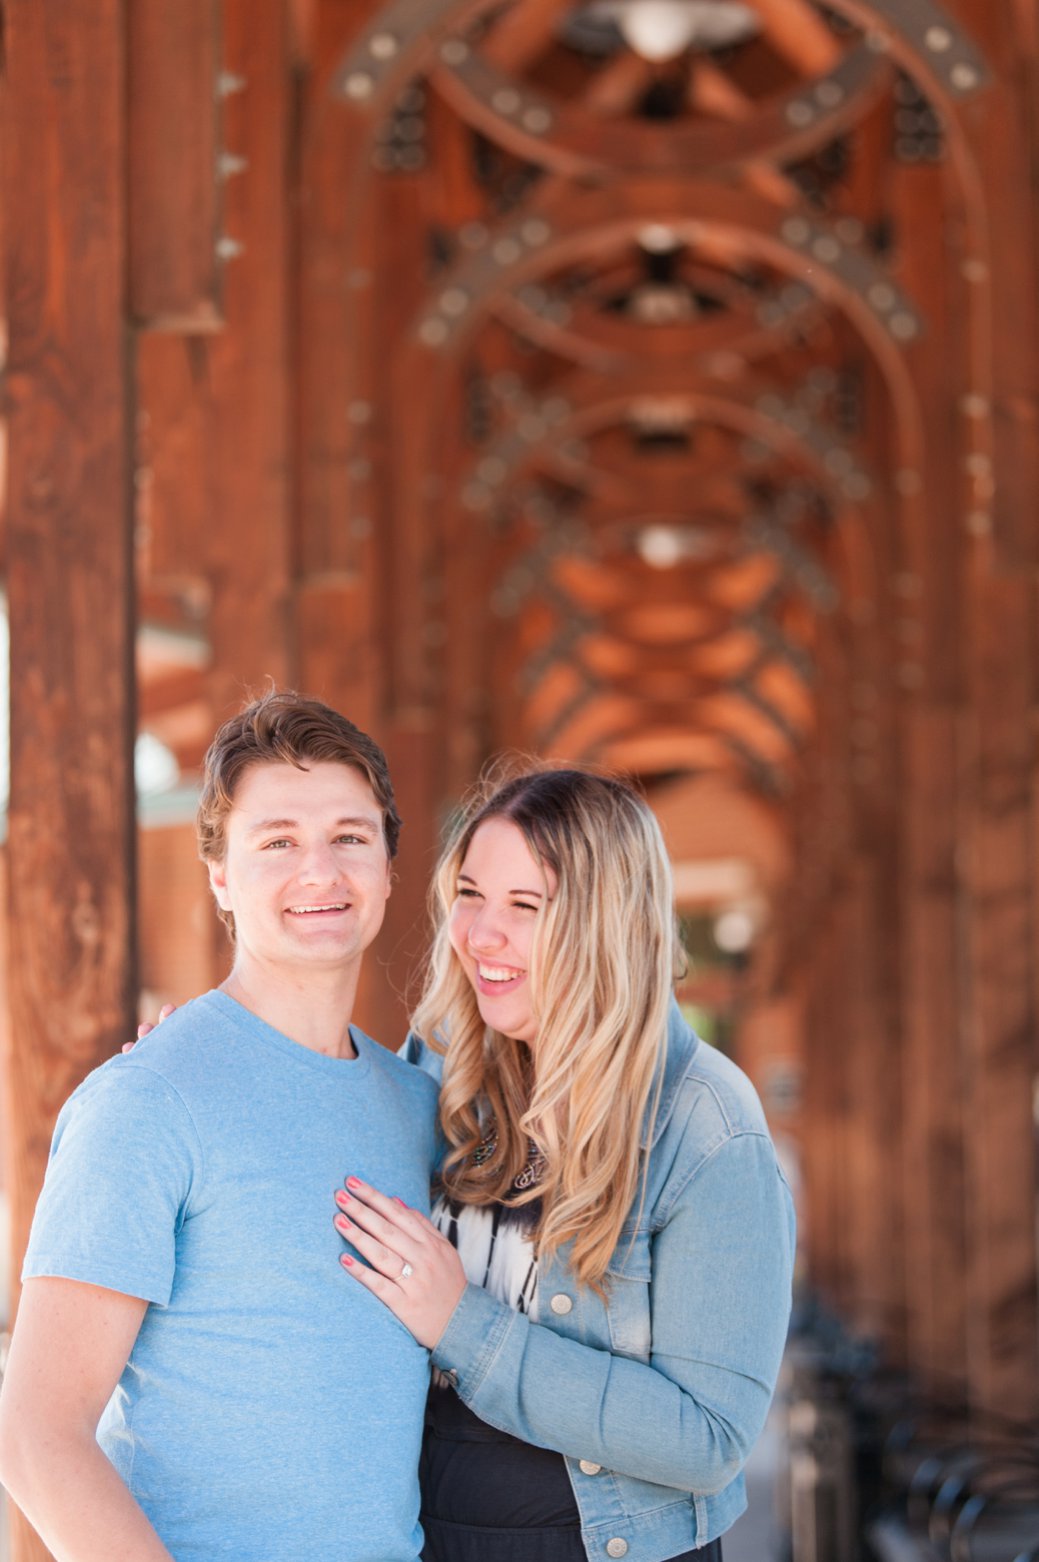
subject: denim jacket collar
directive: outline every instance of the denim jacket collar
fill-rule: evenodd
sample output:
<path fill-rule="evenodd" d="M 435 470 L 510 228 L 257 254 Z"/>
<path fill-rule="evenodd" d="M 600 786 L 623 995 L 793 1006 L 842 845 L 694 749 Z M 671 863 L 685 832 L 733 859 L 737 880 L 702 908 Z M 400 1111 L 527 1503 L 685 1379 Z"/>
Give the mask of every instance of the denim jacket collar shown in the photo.
<path fill-rule="evenodd" d="M 644 1116 L 641 1143 L 643 1150 L 657 1143 L 666 1126 L 674 1106 L 679 1087 L 686 1076 L 691 1063 L 703 1043 L 683 1017 L 676 998 L 672 994 L 668 1016 L 667 1044 L 661 1062 L 663 1077 L 658 1108 L 652 1123 L 653 1099 L 652 1093 Z"/>

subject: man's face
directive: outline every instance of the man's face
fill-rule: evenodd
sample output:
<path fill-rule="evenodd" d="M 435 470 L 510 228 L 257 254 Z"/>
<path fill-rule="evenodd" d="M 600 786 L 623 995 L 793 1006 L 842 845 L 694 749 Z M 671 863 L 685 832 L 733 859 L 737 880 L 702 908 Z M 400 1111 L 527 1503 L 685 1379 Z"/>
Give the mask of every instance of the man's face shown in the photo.
<path fill-rule="evenodd" d="M 253 765 L 240 778 L 227 822 L 225 859 L 209 865 L 210 882 L 219 906 L 234 913 L 237 967 L 247 962 L 255 968 L 332 967 L 356 965 L 381 926 L 390 886 L 390 865 L 383 832 L 382 811 L 365 776 L 353 767 L 336 762 L 314 761 L 304 771 L 288 763 L 264 762 Z"/>

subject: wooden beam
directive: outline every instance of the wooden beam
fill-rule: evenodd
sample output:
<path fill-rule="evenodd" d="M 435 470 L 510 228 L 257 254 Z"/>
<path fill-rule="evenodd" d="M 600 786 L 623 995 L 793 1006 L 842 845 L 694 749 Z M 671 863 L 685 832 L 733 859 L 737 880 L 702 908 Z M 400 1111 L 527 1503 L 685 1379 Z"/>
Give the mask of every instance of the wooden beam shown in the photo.
<path fill-rule="evenodd" d="M 5 7 L 9 75 L 3 96 L 3 198 L 7 229 L 4 278 L 10 325 L 7 401 L 9 452 L 7 577 L 11 631 L 11 770 L 7 905 L 10 1041 L 5 1060 L 9 1106 L 5 1142 L 15 1275 L 43 1174 L 55 1114 L 74 1085 L 133 1032 L 135 998 L 132 591 L 130 478 L 132 429 L 126 321 L 125 42 L 121 0 L 11 0 Z M 18 1518 L 14 1520 L 15 1562 L 46 1558 L 46 1549 Z"/>
<path fill-rule="evenodd" d="M 152 328 L 206 330 L 219 326 L 222 263 L 219 255 L 221 184 L 236 166 L 220 144 L 219 107 L 222 90 L 218 54 L 220 0 L 134 0 L 126 9 L 128 64 L 129 277 L 131 313 L 139 324 Z"/>

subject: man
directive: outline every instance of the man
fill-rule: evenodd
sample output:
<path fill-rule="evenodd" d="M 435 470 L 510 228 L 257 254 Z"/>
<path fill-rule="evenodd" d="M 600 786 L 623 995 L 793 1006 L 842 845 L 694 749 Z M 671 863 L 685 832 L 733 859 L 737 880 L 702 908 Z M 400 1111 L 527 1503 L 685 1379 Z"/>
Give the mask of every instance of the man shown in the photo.
<path fill-rule="evenodd" d="M 220 988 L 190 1002 L 131 1052 L 96 1069 L 62 1110 L 27 1253 L 21 1303 L 0 1404 L 0 1477 L 60 1562 L 184 1562 L 221 1557 L 246 1562 L 415 1562 L 419 1548 L 417 1467 L 428 1356 L 373 1295 L 344 1281 L 331 1195 L 349 1173 L 391 1188 L 410 1205 L 426 1208 L 434 1149 L 435 1086 L 426 1075 L 383 1050 L 349 1023 L 362 960 L 382 921 L 400 825 L 384 757 L 374 742 L 327 706 L 274 691 L 224 725 L 207 755 L 198 819 L 199 843 L 217 905 L 235 941 L 232 970 Z"/>

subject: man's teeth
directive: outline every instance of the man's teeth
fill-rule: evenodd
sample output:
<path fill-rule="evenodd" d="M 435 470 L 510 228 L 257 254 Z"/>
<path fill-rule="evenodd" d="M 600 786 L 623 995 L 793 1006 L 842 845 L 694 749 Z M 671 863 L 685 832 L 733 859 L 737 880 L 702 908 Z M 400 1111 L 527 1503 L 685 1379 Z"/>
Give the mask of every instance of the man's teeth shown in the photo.
<path fill-rule="evenodd" d="M 343 911 L 347 909 L 345 902 L 327 905 L 313 906 L 289 907 L 290 914 L 299 915 L 305 915 L 322 912 L 333 911 Z"/>

